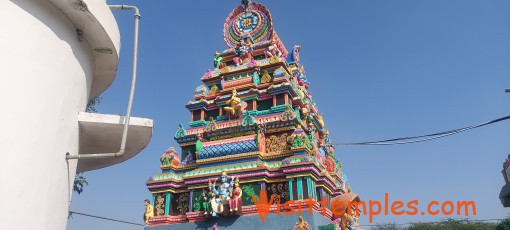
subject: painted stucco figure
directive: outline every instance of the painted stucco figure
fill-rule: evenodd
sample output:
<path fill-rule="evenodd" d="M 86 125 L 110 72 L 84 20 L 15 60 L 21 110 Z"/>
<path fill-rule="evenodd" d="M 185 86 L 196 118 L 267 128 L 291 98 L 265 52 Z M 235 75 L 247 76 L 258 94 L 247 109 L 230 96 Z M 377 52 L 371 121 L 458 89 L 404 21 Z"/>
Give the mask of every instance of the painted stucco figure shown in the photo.
<path fill-rule="evenodd" d="M 234 182 L 235 188 L 230 194 L 230 198 L 231 197 L 229 201 L 230 211 L 231 213 L 236 212 L 242 207 L 242 190 L 240 186 L 239 179 L 239 177 L 236 177 Z"/>
<path fill-rule="evenodd" d="M 220 69 L 224 67 L 225 65 L 226 64 L 222 62 L 223 58 L 223 56 L 222 58 L 219 52 L 215 52 L 214 55 L 214 63 L 213 61 L 215 69 Z"/>
<path fill-rule="evenodd" d="M 272 42 L 270 46 L 264 51 L 265 57 L 266 58 L 272 57 L 275 56 L 279 58 L 283 55 L 282 54 L 280 50 L 278 48 L 276 43 L 274 42 Z"/>
<path fill-rule="evenodd" d="M 304 220 L 302 216 L 299 216 L 298 219 L 298 221 L 295 225 L 293 229 L 294 230 L 312 230 L 312 229 L 309 224 L 305 221 Z"/>
<path fill-rule="evenodd" d="M 236 47 L 234 50 L 237 56 L 233 60 L 234 62 L 237 66 L 248 63 L 253 59 L 253 49 L 252 47 L 253 39 L 250 35 L 245 35 L 240 41 L 240 42 Z"/>
<path fill-rule="evenodd" d="M 229 184 L 227 174 L 224 170 L 221 175 L 220 180 L 221 184 L 217 187 L 216 186 L 216 178 L 214 181 L 212 185 L 212 191 L 215 195 L 215 201 L 211 203 L 213 206 L 213 217 L 215 213 L 222 213 L 224 208 L 223 206 L 228 204 L 229 199 L 230 199 L 229 195 L 233 186 L 233 179 L 232 179 Z M 214 205 L 218 206 L 216 211 L 214 211 Z"/>
<path fill-rule="evenodd" d="M 234 89 L 232 92 L 232 97 L 225 103 L 229 106 L 224 106 L 224 110 L 228 112 L 231 117 L 235 117 L 238 116 L 238 113 L 241 109 L 241 100 L 238 96 L 237 98 L 237 91 Z"/>
<path fill-rule="evenodd" d="M 211 211 L 210 209 L 210 214 L 215 217 L 216 216 L 218 216 L 218 214 L 223 212 L 223 206 L 220 199 L 218 199 L 216 195 L 212 190 L 213 186 L 210 180 L 209 183 L 209 188 L 211 192 L 209 194 L 209 200 Z"/>
<path fill-rule="evenodd" d="M 145 200 L 144 201 L 145 208 L 144 217 L 144 221 L 145 225 L 148 225 L 149 221 L 150 218 L 154 217 L 154 211 L 153 207 L 148 199 L 147 199 Z"/>
<path fill-rule="evenodd" d="M 204 188 L 202 191 L 201 197 L 202 195 L 202 207 L 204 211 L 204 215 L 208 215 L 212 214 L 211 205 L 210 201 L 212 197 L 212 193 L 211 192 L 207 192 Z"/>

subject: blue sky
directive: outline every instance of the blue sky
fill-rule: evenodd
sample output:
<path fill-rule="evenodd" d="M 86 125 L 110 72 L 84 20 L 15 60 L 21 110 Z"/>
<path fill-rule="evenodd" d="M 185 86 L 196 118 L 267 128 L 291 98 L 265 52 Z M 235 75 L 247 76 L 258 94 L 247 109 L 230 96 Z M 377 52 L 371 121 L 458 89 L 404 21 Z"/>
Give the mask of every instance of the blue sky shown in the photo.
<path fill-rule="evenodd" d="M 510 94 L 505 94 L 504 89 L 510 85 L 510 1 L 455 0 L 319 1 L 260 1 L 271 11 L 276 31 L 288 49 L 297 44 L 302 45 L 301 58 L 311 85 L 310 89 L 335 143 L 376 140 L 433 133 L 472 125 L 510 114 Z M 199 79 L 212 65 L 213 52 L 227 49 L 223 39 L 223 24 L 228 15 L 241 1 L 147 1 L 107 0 L 109 4 L 137 5 L 141 11 L 138 82 L 133 108 L 133 116 L 155 119 L 153 138 L 148 147 L 138 155 L 125 163 L 84 174 L 89 183 L 82 195 L 74 195 L 71 210 L 136 222 L 142 222 L 143 200 L 150 197 L 144 183 L 150 176 L 159 172 L 159 157 L 170 146 L 178 146 L 173 139 L 178 123 L 188 123 L 189 113 L 184 106 L 192 98 L 194 88 L 201 83 Z M 510 212 L 503 208 L 498 198 L 499 192 L 504 183 L 501 171 L 503 162 L 510 149 L 509 134 L 510 121 L 496 124 L 438 140 L 408 145 L 339 147 L 336 153 L 343 164 L 353 190 L 366 200 L 373 199 L 384 200 L 384 193 L 389 193 L 390 199 L 406 201 L 418 199 L 422 204 L 433 200 L 472 200 L 477 202 L 477 215 L 473 219 L 504 218 Z M 112 86 L 102 95 L 103 100 L 98 109 L 100 113 L 125 114 L 129 91 L 132 47 L 133 17 L 131 12 L 114 12 L 122 34 L 121 61 L 117 77 Z M 68 222 L 68 229 L 142 229 L 134 226 L 76 216 Z M 443 216 L 377 216 L 374 223 L 440 220 Z M 367 216 L 359 222 L 369 222 Z"/>

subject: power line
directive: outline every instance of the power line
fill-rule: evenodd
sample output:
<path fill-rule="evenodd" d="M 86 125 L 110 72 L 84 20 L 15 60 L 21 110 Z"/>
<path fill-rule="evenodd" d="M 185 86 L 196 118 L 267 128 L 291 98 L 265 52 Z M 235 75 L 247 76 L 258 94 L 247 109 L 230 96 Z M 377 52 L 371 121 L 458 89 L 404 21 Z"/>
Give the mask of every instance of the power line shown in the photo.
<path fill-rule="evenodd" d="M 338 146 L 342 146 L 365 145 L 389 145 L 406 144 L 422 142 L 436 139 L 456 134 L 480 127 L 510 119 L 510 115 L 496 119 L 479 124 L 462 128 L 441 132 L 432 134 L 416 136 L 390 139 L 377 141 L 359 142 L 348 143 L 332 144 L 331 145 Z"/>
<path fill-rule="evenodd" d="M 121 220 L 118 220 L 110 218 L 99 216 L 88 214 L 78 212 L 70 211 L 68 212 L 72 215 L 73 214 L 81 215 L 89 217 L 101 219 L 110 221 L 123 223 L 128 224 L 140 226 L 145 226 L 145 225 L 137 223 L 130 222 Z"/>

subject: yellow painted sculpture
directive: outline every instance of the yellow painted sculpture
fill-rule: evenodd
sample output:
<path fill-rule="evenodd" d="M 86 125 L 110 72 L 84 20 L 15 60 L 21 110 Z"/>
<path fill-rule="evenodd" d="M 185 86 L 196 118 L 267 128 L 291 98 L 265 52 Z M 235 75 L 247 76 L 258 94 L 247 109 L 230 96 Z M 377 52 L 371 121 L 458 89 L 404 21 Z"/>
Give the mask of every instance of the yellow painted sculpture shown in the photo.
<path fill-rule="evenodd" d="M 312 230 L 312 229 L 309 224 L 305 221 L 304 220 L 302 216 L 299 216 L 298 219 L 298 221 L 295 225 L 293 229 L 294 230 Z"/>
<path fill-rule="evenodd" d="M 154 211 L 153 207 L 148 199 L 144 200 L 144 202 L 145 207 L 144 220 L 145 225 L 148 225 L 149 219 L 153 217 L 154 217 Z"/>
<path fill-rule="evenodd" d="M 224 109 L 226 111 L 231 115 L 229 116 L 236 116 L 241 109 L 241 100 L 238 96 L 237 98 L 237 91 L 234 89 L 232 92 L 232 97 L 225 103 L 229 106 L 225 106 Z"/>
<path fill-rule="evenodd" d="M 319 114 L 318 118 L 319 122 L 323 128 L 325 124 L 323 118 L 323 114 L 321 114 L 323 113 Z"/>

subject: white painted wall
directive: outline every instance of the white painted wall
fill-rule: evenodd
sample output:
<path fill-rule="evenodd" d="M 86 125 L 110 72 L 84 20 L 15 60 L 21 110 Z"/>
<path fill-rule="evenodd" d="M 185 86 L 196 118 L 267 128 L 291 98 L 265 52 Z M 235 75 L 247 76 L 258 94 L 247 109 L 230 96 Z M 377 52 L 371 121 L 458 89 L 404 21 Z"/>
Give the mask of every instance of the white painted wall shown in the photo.
<path fill-rule="evenodd" d="M 49 0 L 5 0 L 0 2 L 0 14 L 3 18 L 0 22 L 0 177 L 0 229 L 43 229 L 54 230 L 65 229 L 77 161 L 65 161 L 65 152 L 78 153 L 79 140 L 78 113 L 84 111 L 95 72 L 94 52 L 87 41 L 81 41 L 77 39 L 75 23 Z M 106 2 L 94 0 L 95 5 L 101 4 L 107 9 Z M 118 31 L 117 24 L 107 26 Z M 114 55 L 118 55 L 118 50 L 114 50 Z M 108 10 L 109 17 L 114 18 Z M 65 1 L 71 4 L 75 1 Z"/>

